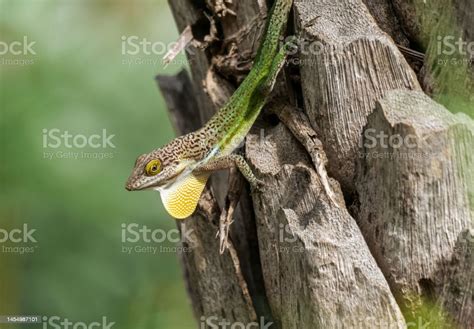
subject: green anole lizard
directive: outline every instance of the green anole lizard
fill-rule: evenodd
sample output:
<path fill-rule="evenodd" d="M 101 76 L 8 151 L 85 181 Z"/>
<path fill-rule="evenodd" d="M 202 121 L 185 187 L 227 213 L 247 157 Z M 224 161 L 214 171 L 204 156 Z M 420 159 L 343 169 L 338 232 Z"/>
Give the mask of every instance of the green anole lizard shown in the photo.
<path fill-rule="evenodd" d="M 163 204 L 168 213 L 175 218 L 182 219 L 191 215 L 194 211 L 211 172 L 236 166 L 254 189 L 262 185 L 255 176 L 243 156 L 232 153 L 244 139 L 270 95 L 280 70 L 285 63 L 286 53 L 286 45 L 279 49 L 280 37 L 284 31 L 292 4 L 292 0 L 276 0 L 266 25 L 266 30 L 263 41 L 259 48 L 252 68 L 248 75 L 223 107 L 200 129 L 180 137 L 176 138 L 166 145 L 151 152 L 138 157 L 133 170 L 126 184 L 126 189 L 130 191 L 138 190 L 153 189 L 160 191 Z"/>

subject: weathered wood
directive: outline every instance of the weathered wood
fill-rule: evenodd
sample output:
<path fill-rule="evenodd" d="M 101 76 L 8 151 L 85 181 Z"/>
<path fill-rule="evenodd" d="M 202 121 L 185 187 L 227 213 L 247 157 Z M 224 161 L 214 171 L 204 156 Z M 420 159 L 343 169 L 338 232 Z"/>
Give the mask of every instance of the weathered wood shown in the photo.
<path fill-rule="evenodd" d="M 344 191 L 348 194 L 354 190 L 353 182 L 358 140 L 367 117 L 375 107 L 375 102 L 389 90 L 401 88 L 420 90 L 420 86 L 414 73 L 391 39 L 380 29 L 361 0 L 349 0 L 337 1 L 318 0 L 296 2 L 294 6 L 297 26 L 297 34 L 300 38 L 318 45 L 317 51 L 306 51 L 301 54 L 301 82 L 305 104 L 305 110 L 314 128 L 318 125 L 320 135 L 329 159 L 329 173 L 341 183 Z"/>
<path fill-rule="evenodd" d="M 258 177 L 265 181 L 267 187 L 260 193 L 243 190 L 230 232 L 233 251 L 219 256 L 218 221 L 228 184 L 226 175 L 212 175 L 212 182 L 200 202 L 200 211 L 184 222 L 187 230 L 193 230 L 193 241 L 188 252 L 181 254 L 188 289 L 198 321 L 215 317 L 229 321 L 247 323 L 257 316 L 276 323 L 270 328 L 405 328 L 406 324 L 390 288 L 397 293 L 400 305 L 407 306 L 410 296 L 436 296 L 438 305 L 452 314 L 461 325 L 472 322 L 472 282 L 467 279 L 472 270 L 472 238 L 466 216 L 472 216 L 472 190 L 467 190 L 472 179 L 472 155 L 458 156 L 472 145 L 472 130 L 465 119 L 455 119 L 446 113 L 424 125 L 408 126 L 402 121 L 388 131 L 418 132 L 428 138 L 426 144 L 440 142 L 446 152 L 417 162 L 359 158 L 360 139 L 369 115 L 376 109 L 376 103 L 395 89 L 420 90 L 416 77 L 390 38 L 378 26 L 361 0 L 316 1 L 295 1 L 294 11 L 297 37 L 312 42 L 321 42 L 318 53 L 304 52 L 300 54 L 301 81 L 295 78 L 292 99 L 303 100 L 306 116 L 288 112 L 281 118 L 291 129 L 265 116 L 258 121 L 263 130 L 253 129 L 245 144 L 246 156 Z M 192 76 L 192 84 L 184 73 L 175 78 L 161 79 L 160 84 L 179 134 L 199 128 L 229 96 L 245 72 L 231 67 L 255 52 L 261 34 L 263 1 L 241 0 L 232 2 L 173 0 L 170 4 L 180 30 L 190 25 L 208 45 L 206 49 L 193 48 L 188 55 Z M 318 173 L 326 161 L 326 150 L 331 174 L 340 181 L 346 196 L 359 192 L 360 204 L 351 205 L 363 232 L 345 208 L 340 186 L 335 179 L 328 180 L 342 206 L 338 207 L 330 200 Z M 420 100 L 430 103 L 418 93 L 409 93 L 407 108 L 418 107 Z M 405 242 L 418 234 L 420 239 L 411 243 L 432 243 L 410 250 Z M 421 214 L 424 221 L 390 222 L 395 213 L 407 221 Z M 390 31 L 390 8 L 384 7 L 387 22 L 377 21 Z M 370 117 L 369 124 L 377 118 L 387 97 Z M 205 24 L 204 10 L 212 16 L 209 25 Z M 418 117 L 436 115 L 425 109 Z M 455 136 L 464 136 L 460 141 L 454 142 Z M 442 243 L 434 252 L 434 242 Z M 218 33 L 211 32 L 211 26 L 216 26 Z M 208 31 L 213 38 L 202 38 Z M 366 0 L 372 4 L 383 0 Z M 355 183 L 356 167 L 360 169 Z M 407 118 L 414 113 L 404 112 Z M 227 11 L 220 6 L 227 3 Z"/>
<path fill-rule="evenodd" d="M 404 33 L 401 25 L 392 5 L 391 0 L 363 0 L 365 4 L 381 29 L 389 35 L 390 35 L 395 42 L 399 45 L 407 47 L 409 46 L 409 41 Z"/>
<path fill-rule="evenodd" d="M 232 225 L 230 234 L 238 255 L 241 269 L 252 298 L 254 306 L 258 316 L 271 319 L 265 295 L 258 251 L 258 244 L 251 200 L 247 191 L 241 195 L 239 204 L 234 214 L 235 221 Z M 213 45 L 209 45 L 208 49 L 200 49 L 193 46 L 186 52 L 189 63 L 197 106 L 192 119 L 200 122 L 195 129 L 199 127 L 213 115 L 218 108 L 230 95 L 234 88 L 231 82 L 224 79 L 214 68 L 212 55 L 210 51 L 214 48 L 214 53 L 221 54 Z M 222 24 L 223 38 L 233 40 L 236 32 L 245 27 L 249 30 L 247 37 L 242 40 L 234 40 L 237 47 L 237 53 L 252 53 L 258 46 L 258 40 L 262 32 L 262 24 L 255 24 L 260 8 L 258 3 L 247 0 L 228 6 L 237 13 L 237 18 L 230 15 L 223 17 L 211 17 L 217 24 Z M 192 26 L 194 32 L 202 36 L 210 33 L 203 21 L 210 21 L 203 15 L 204 11 L 210 14 L 209 9 L 203 2 L 184 0 L 174 0 L 169 2 L 173 14 L 177 23 L 179 31 L 183 31 L 187 26 Z M 211 292 L 208 296 L 203 290 L 202 295 L 191 297 L 193 299 L 202 297 L 205 301 L 197 304 L 193 303 L 196 315 L 207 317 L 222 315 L 218 312 L 219 299 L 215 299 Z M 225 172 L 213 174 L 210 180 L 213 195 L 222 206 L 224 201 L 228 183 L 228 176 Z M 188 278 L 188 282 L 217 280 L 207 272 L 194 271 L 195 277 Z M 245 323 L 251 316 L 236 314 L 232 319 Z M 180 121 L 186 121 L 192 118 L 185 113 L 177 114 Z M 183 263 L 185 270 L 194 266 L 190 260 L 185 259 Z M 210 304 L 206 312 L 202 311 L 201 303 Z M 221 295 L 229 293 L 226 289 L 217 289 Z M 182 98 L 190 97 L 190 94 L 181 94 Z M 231 48 L 232 41 L 228 41 L 227 47 Z M 221 51 L 225 54 L 225 49 Z"/>
<path fill-rule="evenodd" d="M 264 191 L 253 195 L 262 266 L 265 282 L 266 291 L 275 321 L 280 328 L 361 328 L 376 327 L 405 328 L 404 320 L 386 281 L 371 255 L 356 223 L 344 207 L 338 208 L 328 197 L 308 154 L 302 146 L 281 123 L 274 127 L 266 127 L 263 142 L 258 131 L 247 137 L 246 154 L 259 176 L 265 183 Z M 342 201 L 342 194 L 338 184 L 332 179 L 331 186 Z"/>
<path fill-rule="evenodd" d="M 447 265 L 448 270 L 445 276 L 445 284 L 438 300 L 440 306 L 450 314 L 454 315 L 454 319 L 457 323 L 461 324 L 467 328 L 472 328 L 474 325 L 474 305 L 473 301 L 474 279 L 474 230 L 470 229 L 460 233 L 456 242 L 451 260 Z"/>
<path fill-rule="evenodd" d="M 156 80 L 164 98 L 167 106 L 170 118 L 173 124 L 174 130 L 177 135 L 185 134 L 193 131 L 199 128 L 201 124 L 199 117 L 195 115 L 198 109 L 196 100 L 194 96 L 194 89 L 186 70 L 182 70 L 175 76 L 157 76 Z M 184 95 L 188 95 L 188 97 L 183 97 Z M 188 118 L 187 120 L 183 120 L 183 118 Z"/>
<path fill-rule="evenodd" d="M 228 48 L 222 49 L 225 53 L 233 45 L 237 54 L 251 54 L 256 51 L 263 29 L 263 24 L 258 24 L 260 13 L 260 7 L 256 1 L 245 0 L 227 6 L 237 14 L 235 15 L 227 15 L 219 20 L 222 27 L 223 39 L 231 38 L 241 29 L 245 27 L 249 30 L 245 38 L 237 40 L 235 43 L 228 42 Z M 212 61 L 210 50 L 198 49 L 192 45 L 186 54 L 190 64 L 191 73 L 200 110 L 199 112 L 202 122 L 206 121 L 216 112 L 217 108 L 209 96 L 204 91 L 203 84 L 211 67 Z M 205 29 L 210 27 L 203 22 L 209 22 L 209 19 L 203 14 L 204 10 L 210 10 L 206 5 L 202 6 L 204 2 L 185 0 L 170 0 L 169 3 L 180 33 L 189 25 L 193 27 L 193 33 L 201 35 L 205 35 L 211 32 Z M 219 19 L 216 17 L 210 17 L 214 20 Z"/>
<path fill-rule="evenodd" d="M 425 63 L 420 73 L 420 79 L 423 88 L 428 94 L 437 96 L 445 94 L 450 96 L 444 98 L 455 98 L 451 105 L 449 103 L 453 99 L 444 99 L 449 106 L 450 111 L 458 112 L 460 104 L 474 101 L 474 68 L 472 64 L 474 60 L 474 54 L 469 54 L 466 47 L 460 51 L 458 46 L 460 42 L 470 43 L 474 42 L 474 2 L 470 0 L 434 0 L 430 1 L 418 0 L 393 0 L 393 6 L 401 24 L 412 44 L 416 44 L 420 51 L 426 53 Z M 467 103 L 464 110 L 468 110 Z"/>
<path fill-rule="evenodd" d="M 428 49 L 430 41 L 437 41 L 438 24 L 449 22 L 454 19 L 455 23 L 455 27 L 460 30 L 451 32 L 461 35 L 465 41 L 474 41 L 474 3 L 470 0 L 434 0 L 430 1 L 418 0 L 392 0 L 393 6 L 400 22 L 411 40 Z"/>
<path fill-rule="evenodd" d="M 211 191 L 207 189 L 199 203 L 200 210 L 184 222 L 177 223 L 181 231 L 185 230 L 191 234 L 181 234 L 190 238 L 182 241 L 183 252 L 179 254 L 183 265 L 185 279 L 196 319 L 202 323 L 209 319 L 214 321 L 212 317 L 216 317 L 216 322 L 224 319 L 227 321 L 247 323 L 255 319 L 255 311 L 252 304 L 250 309 L 249 304 L 241 285 L 242 278 L 236 270 L 232 255 L 228 252 L 220 256 L 219 251 L 219 241 L 216 237 L 221 210 Z M 200 128 L 201 124 L 199 116 L 195 115 L 197 109 L 194 94 L 190 92 L 191 81 L 184 70 L 174 77 L 157 76 L 157 81 L 169 109 L 176 131 L 179 135 Z"/>
<path fill-rule="evenodd" d="M 456 11 L 456 21 L 460 24 L 462 31 L 462 35 L 465 41 L 474 41 L 474 2 L 467 0 L 453 0 L 454 7 Z M 473 59 L 474 55 L 471 55 Z"/>
<path fill-rule="evenodd" d="M 473 228 L 474 197 L 474 122 L 464 114 L 453 115 L 421 92 L 393 91 L 380 100 L 375 111 L 369 118 L 362 143 L 362 151 L 358 166 L 357 187 L 360 204 L 358 222 L 369 245 L 399 301 L 410 312 L 409 317 L 417 317 L 422 301 L 441 304 L 465 328 L 472 326 L 473 292 L 472 251 L 473 241 L 465 241 L 470 235 L 466 232 Z"/>
<path fill-rule="evenodd" d="M 191 68 L 191 76 L 195 91 L 194 95 L 198 105 L 199 111 L 195 113 L 200 116 L 201 125 L 214 114 L 216 109 L 202 87 L 202 83 L 205 79 L 209 66 L 209 61 L 206 54 L 203 50 L 192 45 L 188 47 L 186 54 Z M 204 8 L 198 8 L 196 4 L 200 3 L 186 0 L 174 0 L 169 2 L 170 6 L 179 30 L 181 32 L 188 26 L 194 26 L 193 32 L 196 34 L 196 30 L 199 30 L 199 34 L 202 35 L 209 33 L 209 30 L 204 30 L 206 26 L 203 22 L 206 18 L 203 13 Z"/>

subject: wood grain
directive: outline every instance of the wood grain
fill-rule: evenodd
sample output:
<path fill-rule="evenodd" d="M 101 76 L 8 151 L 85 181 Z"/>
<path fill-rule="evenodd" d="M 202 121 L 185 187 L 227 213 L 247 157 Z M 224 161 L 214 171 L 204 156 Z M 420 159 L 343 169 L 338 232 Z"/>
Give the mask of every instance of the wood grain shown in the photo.
<path fill-rule="evenodd" d="M 358 0 L 347 0 L 339 1 L 317 0 L 296 2 L 295 11 L 298 38 L 315 45 L 316 51 L 307 51 L 301 54 L 301 81 L 306 112 L 314 128 L 318 126 L 320 135 L 329 159 L 329 171 L 341 184 L 345 192 L 349 194 L 354 190 L 353 179 L 358 150 L 357 145 L 368 115 L 374 110 L 376 101 L 384 96 L 387 91 L 402 88 L 420 90 L 416 76 L 389 36 L 382 32 L 362 1 Z"/>
<path fill-rule="evenodd" d="M 370 116 L 364 133 L 363 150 L 358 166 L 357 187 L 360 203 L 358 222 L 369 245 L 400 303 L 415 314 L 421 303 L 421 298 L 432 303 L 441 303 L 450 311 L 452 316 L 467 328 L 472 324 L 473 295 L 472 274 L 472 236 L 468 234 L 472 230 L 474 210 L 473 206 L 474 122 L 464 114 L 453 115 L 421 92 L 394 91 L 389 93 L 378 103 L 376 111 Z"/>

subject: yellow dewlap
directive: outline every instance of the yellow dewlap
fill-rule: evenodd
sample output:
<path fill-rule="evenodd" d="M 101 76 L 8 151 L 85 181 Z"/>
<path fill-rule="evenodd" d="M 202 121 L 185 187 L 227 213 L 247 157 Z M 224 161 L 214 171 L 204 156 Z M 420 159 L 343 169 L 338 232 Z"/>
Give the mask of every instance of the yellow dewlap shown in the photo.
<path fill-rule="evenodd" d="M 167 188 L 160 191 L 162 201 L 165 208 L 171 216 L 177 219 L 183 219 L 189 217 L 195 210 L 200 197 L 210 174 L 196 175 L 191 173 L 186 177 L 178 181 Z"/>

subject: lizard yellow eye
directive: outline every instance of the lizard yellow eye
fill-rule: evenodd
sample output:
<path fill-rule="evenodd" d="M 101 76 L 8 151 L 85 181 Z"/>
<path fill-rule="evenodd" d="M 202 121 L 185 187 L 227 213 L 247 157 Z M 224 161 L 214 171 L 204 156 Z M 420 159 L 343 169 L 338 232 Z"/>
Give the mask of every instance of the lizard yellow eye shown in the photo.
<path fill-rule="evenodd" d="M 145 167 L 145 171 L 148 176 L 152 176 L 156 175 L 161 172 L 161 163 L 160 161 L 155 159 L 156 160 L 151 160 L 150 163 L 149 161 Z"/>

